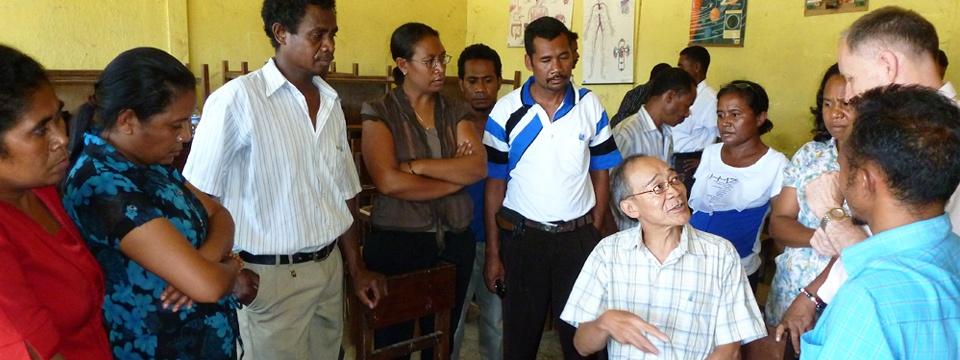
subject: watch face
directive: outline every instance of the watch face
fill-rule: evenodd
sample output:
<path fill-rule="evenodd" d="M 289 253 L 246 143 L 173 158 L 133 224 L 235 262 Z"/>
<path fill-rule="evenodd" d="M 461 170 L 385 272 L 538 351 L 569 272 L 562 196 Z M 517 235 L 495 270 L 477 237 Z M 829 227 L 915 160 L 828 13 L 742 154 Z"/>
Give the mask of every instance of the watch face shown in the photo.
<path fill-rule="evenodd" d="M 836 219 L 842 219 L 847 217 L 846 211 L 842 208 L 834 208 L 830 210 L 829 214 L 831 218 Z"/>

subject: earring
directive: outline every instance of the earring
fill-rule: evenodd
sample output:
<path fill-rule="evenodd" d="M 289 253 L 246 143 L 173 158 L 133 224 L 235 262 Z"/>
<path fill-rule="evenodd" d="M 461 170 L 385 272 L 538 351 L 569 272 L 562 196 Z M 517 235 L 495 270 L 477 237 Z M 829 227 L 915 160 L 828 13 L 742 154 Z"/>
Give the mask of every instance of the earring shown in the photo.
<path fill-rule="evenodd" d="M 182 135 L 178 135 L 176 139 L 178 143 L 183 143 L 183 139 Z"/>

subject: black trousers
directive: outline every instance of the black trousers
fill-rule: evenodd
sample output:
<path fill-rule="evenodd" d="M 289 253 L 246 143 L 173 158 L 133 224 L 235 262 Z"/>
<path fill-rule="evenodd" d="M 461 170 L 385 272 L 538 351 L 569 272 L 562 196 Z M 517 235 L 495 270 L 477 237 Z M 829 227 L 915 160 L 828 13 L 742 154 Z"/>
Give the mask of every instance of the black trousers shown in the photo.
<path fill-rule="evenodd" d="M 452 263 L 456 269 L 455 303 L 451 313 L 450 340 L 451 345 L 459 318 L 452 314 L 460 314 L 471 275 L 475 253 L 475 241 L 470 231 L 444 233 L 445 246 L 441 252 L 438 247 L 435 232 L 411 232 L 379 230 L 375 229 L 368 235 L 363 248 L 363 257 L 368 269 L 389 276 L 421 270 L 435 266 L 441 261 Z M 378 348 L 394 344 L 411 338 L 414 330 L 413 321 L 383 328 L 374 334 L 374 346 Z M 420 320 L 421 333 L 433 332 L 433 317 Z M 433 349 L 421 352 L 421 359 L 432 359 Z"/>
<path fill-rule="evenodd" d="M 583 359 L 573 347 L 573 339 L 576 329 L 559 318 L 574 284 L 586 259 L 600 239 L 599 232 L 589 224 L 568 233 L 550 233 L 528 228 L 513 232 L 501 231 L 501 256 L 505 269 L 506 296 L 503 301 L 503 350 L 505 359 L 536 359 L 548 307 L 552 310 L 565 359 Z"/>

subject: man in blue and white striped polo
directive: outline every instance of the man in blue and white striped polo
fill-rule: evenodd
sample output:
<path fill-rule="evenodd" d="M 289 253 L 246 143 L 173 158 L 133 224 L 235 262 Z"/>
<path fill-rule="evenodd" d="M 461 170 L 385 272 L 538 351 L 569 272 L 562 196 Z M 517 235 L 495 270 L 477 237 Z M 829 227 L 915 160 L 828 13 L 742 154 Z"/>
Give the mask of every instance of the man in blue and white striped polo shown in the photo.
<path fill-rule="evenodd" d="M 573 57 L 570 45 L 570 32 L 558 19 L 543 17 L 530 23 L 525 30 L 526 65 L 534 74 L 523 86 L 498 101 L 488 118 L 483 141 L 487 148 L 489 166 L 485 197 L 487 206 L 485 217 L 487 239 L 485 276 L 488 288 L 503 295 L 503 352 L 506 359 L 532 359 L 536 356 L 548 307 L 552 307 L 554 316 L 560 313 L 582 264 L 600 238 L 597 228 L 607 214 L 608 171 L 622 160 L 610 133 L 607 116 L 597 96 L 586 89 L 577 89 L 570 81 Z M 574 329 L 565 323 L 557 322 L 563 352 L 566 359 L 579 357 L 572 344 Z"/>

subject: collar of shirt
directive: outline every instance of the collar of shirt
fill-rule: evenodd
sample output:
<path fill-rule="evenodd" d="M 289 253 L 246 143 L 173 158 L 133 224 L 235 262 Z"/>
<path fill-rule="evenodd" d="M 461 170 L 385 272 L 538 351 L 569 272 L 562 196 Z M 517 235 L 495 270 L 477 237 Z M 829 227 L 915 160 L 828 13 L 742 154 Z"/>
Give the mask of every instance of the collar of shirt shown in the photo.
<path fill-rule="evenodd" d="M 696 89 L 696 90 L 698 94 L 702 93 L 704 89 L 708 87 L 706 80 L 703 80 L 697 84 Z"/>
<path fill-rule="evenodd" d="M 262 67 L 262 72 L 264 80 L 264 92 L 269 98 L 278 90 L 287 84 L 295 88 L 295 87 L 280 71 L 273 58 L 270 58 L 266 64 Z M 313 83 L 324 97 L 334 99 L 338 99 L 338 93 L 319 76 L 315 76 L 311 79 Z"/>
<path fill-rule="evenodd" d="M 572 82 L 568 82 L 568 86 L 566 88 L 564 99 L 560 107 L 556 112 L 554 116 L 554 121 L 559 120 L 578 104 L 580 98 L 575 94 L 579 93 Z M 531 92 L 531 88 L 535 81 L 535 77 L 531 76 L 522 86 L 520 96 L 523 105 L 531 107 L 535 105 L 540 106 L 533 97 Z"/>
<path fill-rule="evenodd" d="M 844 266 L 851 278 L 864 270 L 873 261 L 880 258 L 895 256 L 906 251 L 915 250 L 934 250 L 941 241 L 950 233 L 951 225 L 946 215 L 942 215 L 929 219 L 905 225 L 876 234 L 859 243 L 844 249 L 841 255 Z"/>
<path fill-rule="evenodd" d="M 638 123 L 641 127 L 641 131 L 648 132 L 658 130 L 655 123 L 652 119 L 652 117 L 646 109 L 643 104 L 640 109 L 637 113 L 637 119 Z"/>
<path fill-rule="evenodd" d="M 688 224 L 684 224 L 680 236 L 680 241 L 675 249 L 674 248 L 660 266 L 667 266 L 678 261 L 683 256 L 687 254 L 701 256 L 706 254 L 700 247 L 696 246 L 691 240 L 693 228 Z M 631 232 L 630 236 L 619 238 L 618 247 L 624 250 L 634 250 L 639 251 L 648 255 L 650 259 L 656 260 L 651 251 L 645 245 L 643 240 L 642 225 L 626 230 Z"/>
<path fill-rule="evenodd" d="M 955 88 L 950 81 L 946 81 L 938 90 L 939 93 L 955 101 L 957 100 L 957 93 Z"/>
<path fill-rule="evenodd" d="M 84 153 L 91 155 L 101 161 L 107 167 L 114 171 L 121 172 L 125 172 L 132 168 L 140 168 L 145 167 L 126 158 L 112 145 L 95 133 L 84 133 L 84 145 L 85 143 Z"/>

